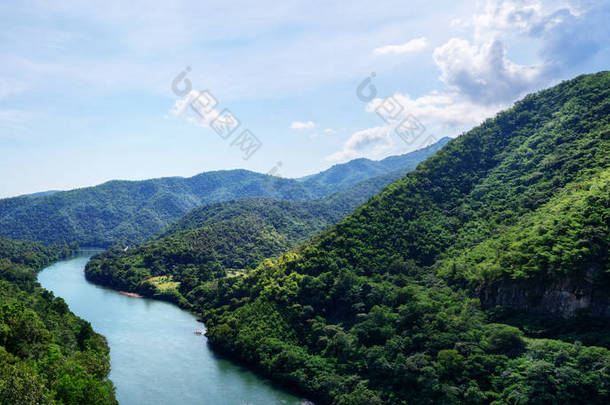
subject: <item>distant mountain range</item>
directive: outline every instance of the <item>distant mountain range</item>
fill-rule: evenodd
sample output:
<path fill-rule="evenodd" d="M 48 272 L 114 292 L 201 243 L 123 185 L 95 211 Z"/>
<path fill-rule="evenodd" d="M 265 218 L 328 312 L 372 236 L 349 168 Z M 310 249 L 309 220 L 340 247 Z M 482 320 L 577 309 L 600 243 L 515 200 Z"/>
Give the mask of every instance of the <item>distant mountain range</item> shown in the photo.
<path fill-rule="evenodd" d="M 191 307 L 185 298 L 171 291 L 153 287 L 150 280 L 179 280 L 182 292 L 187 295 L 190 284 L 184 283 L 181 277 L 187 271 L 197 272 L 199 278 L 216 278 L 226 276 L 228 271 L 239 271 L 252 268 L 266 258 L 278 256 L 319 233 L 345 216 L 389 184 L 403 176 L 403 168 L 358 183 L 348 188 L 315 200 L 303 201 L 291 201 L 266 198 L 246 198 L 208 204 L 192 210 L 168 227 L 155 238 L 135 248 L 116 247 L 92 259 L 87 265 L 86 274 L 88 280 L 113 288 L 168 300 L 185 307 Z"/>
<path fill-rule="evenodd" d="M 343 164 L 337 164 L 324 171 L 297 179 L 308 187 L 328 193 L 349 187 L 369 178 L 380 176 L 393 172 L 397 172 L 403 175 L 412 170 L 414 170 L 419 163 L 429 157 L 431 150 L 436 150 L 445 145 L 449 140 L 449 138 L 443 138 L 432 146 L 409 153 L 395 156 L 391 156 L 382 160 L 376 161 L 364 158 L 355 159 Z"/>
<path fill-rule="evenodd" d="M 286 179 L 243 170 L 216 171 L 203 173 L 189 178 L 174 177 L 137 181 L 110 181 L 97 186 L 58 192 L 47 192 L 0 200 L 0 236 L 16 239 L 27 239 L 45 242 L 76 242 L 82 245 L 108 246 L 114 243 L 139 243 L 156 234 L 192 209 L 206 204 L 242 198 L 268 198 L 293 201 L 306 201 L 328 196 L 338 191 L 348 189 L 358 183 L 378 177 L 376 184 L 382 186 L 416 167 L 419 162 L 432 155 L 448 142 L 446 137 L 435 144 L 418 151 L 376 162 L 365 159 L 357 159 L 347 163 L 334 166 L 328 170 L 303 179 Z M 363 190 L 351 192 L 363 201 L 363 197 L 369 197 L 379 190 L 379 186 L 363 183 Z"/>

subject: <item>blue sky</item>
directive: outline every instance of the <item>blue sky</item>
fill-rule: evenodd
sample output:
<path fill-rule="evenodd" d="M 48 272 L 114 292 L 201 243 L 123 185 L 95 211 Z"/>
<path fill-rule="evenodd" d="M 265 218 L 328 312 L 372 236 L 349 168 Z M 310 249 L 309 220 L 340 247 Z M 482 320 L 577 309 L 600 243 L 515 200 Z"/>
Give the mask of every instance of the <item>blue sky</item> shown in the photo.
<path fill-rule="evenodd" d="M 3 2 L 0 6 L 0 166 L 0 198 L 49 189 L 67 189 L 97 184 L 110 179 L 138 179 L 167 176 L 188 176 L 208 170 L 243 168 L 265 173 L 281 162 L 279 174 L 288 178 L 307 175 L 356 157 L 380 158 L 413 150 L 436 138 L 457 135 L 507 107 L 523 95 L 580 74 L 609 69 L 610 1 L 437 1 L 367 1 L 331 2 L 316 1 L 250 2 L 127 1 L 86 2 L 56 1 Z M 228 140 L 222 139 L 209 125 L 226 108 L 242 123 Z M 247 128 L 263 145 L 247 159 L 233 142 Z M 210 93 L 218 103 L 203 119 L 189 108 L 192 102 Z M 396 123 L 413 118 L 420 128 L 416 138 L 407 142 L 395 132 Z M 185 68 L 192 91 L 179 96 L 172 90 L 172 83 Z M 371 73 L 376 98 L 358 98 L 356 89 Z M 388 100 L 400 106 L 394 120 L 386 121 L 378 114 Z"/>

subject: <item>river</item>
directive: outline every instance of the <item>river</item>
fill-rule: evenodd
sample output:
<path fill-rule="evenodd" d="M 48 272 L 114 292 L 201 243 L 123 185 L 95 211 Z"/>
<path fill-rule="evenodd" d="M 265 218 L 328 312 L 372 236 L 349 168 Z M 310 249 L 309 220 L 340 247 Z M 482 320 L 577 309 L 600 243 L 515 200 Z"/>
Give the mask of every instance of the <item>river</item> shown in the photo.
<path fill-rule="evenodd" d="M 205 337 L 194 332 L 204 330 L 204 325 L 196 320 L 194 315 L 168 303 L 147 299 L 130 297 L 90 283 L 84 278 L 84 268 L 92 252 L 83 252 L 79 256 L 53 264 L 40 272 L 38 278 L 42 286 L 64 299 L 75 314 L 91 323 L 95 331 L 105 336 L 110 346 L 111 368 L 110 376 L 116 387 L 117 398 L 122 405 L 151 404 L 269 405 L 274 404 L 296 405 L 305 402 L 277 388 L 244 368 L 218 356 L 209 349 Z"/>

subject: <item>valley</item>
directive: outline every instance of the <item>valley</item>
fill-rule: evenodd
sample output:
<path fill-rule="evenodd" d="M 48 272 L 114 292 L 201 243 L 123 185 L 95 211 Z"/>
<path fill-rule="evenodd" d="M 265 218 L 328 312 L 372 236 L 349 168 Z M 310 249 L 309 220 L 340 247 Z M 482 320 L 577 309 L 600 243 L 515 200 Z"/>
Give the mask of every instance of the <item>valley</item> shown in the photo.
<path fill-rule="evenodd" d="M 38 277 L 43 287 L 64 298 L 76 315 L 84 317 L 109 340 L 110 358 L 99 342 L 107 366 L 94 377 L 105 394 L 98 403 L 113 403 L 115 382 L 117 400 L 126 403 L 164 403 L 182 395 L 181 403 L 198 403 L 203 397 L 216 403 L 302 403 L 306 399 L 318 404 L 466 403 L 470 404 L 573 403 L 586 396 L 591 404 L 610 402 L 610 366 L 608 273 L 610 244 L 610 73 L 602 72 L 578 77 L 524 98 L 512 107 L 453 140 L 446 139 L 419 152 L 376 162 L 359 159 L 301 179 L 269 179 L 240 171 L 203 174 L 191 179 L 163 179 L 131 183 L 112 182 L 89 189 L 0 200 L 2 234 L 60 243 L 45 261 L 30 263 L 32 252 L 48 249 L 33 242 L 6 242 L 5 256 L 13 257 L 2 269 L 4 284 L 23 286 L 29 294 L 51 294 L 33 284 L 32 274 L 55 260 L 67 258 L 80 245 L 98 241 L 106 249 L 49 266 Z M 39 395 L 63 397 L 62 380 L 40 379 Z M 9 355 L 4 361 L 10 365 L 26 356 L 9 344 L 10 332 L 4 339 Z M 197 333 L 196 315 L 205 322 L 205 337 Z M 6 331 L 15 327 L 5 315 Z M 97 211 L 99 207 L 112 207 L 113 213 Z"/>
<path fill-rule="evenodd" d="M 0 405 L 610 405 L 610 69 L 610 0 L 331 1 L 304 1 L 66 0 L 0 2 L 0 277 Z"/>
<path fill-rule="evenodd" d="M 93 251 L 84 251 L 80 255 L 54 264 L 42 271 L 38 277 L 42 287 L 63 298 L 75 314 L 89 321 L 94 329 L 105 336 L 110 347 L 110 379 L 115 382 L 117 400 L 121 403 L 167 404 L 172 402 L 188 405 L 206 402 L 222 405 L 246 403 L 261 405 L 275 403 L 298 405 L 303 401 L 282 391 L 245 369 L 212 352 L 206 342 L 205 336 L 195 334 L 196 331 L 205 331 L 205 326 L 196 320 L 196 316 L 167 303 L 131 297 L 90 284 L 85 280 L 83 270 Z"/>

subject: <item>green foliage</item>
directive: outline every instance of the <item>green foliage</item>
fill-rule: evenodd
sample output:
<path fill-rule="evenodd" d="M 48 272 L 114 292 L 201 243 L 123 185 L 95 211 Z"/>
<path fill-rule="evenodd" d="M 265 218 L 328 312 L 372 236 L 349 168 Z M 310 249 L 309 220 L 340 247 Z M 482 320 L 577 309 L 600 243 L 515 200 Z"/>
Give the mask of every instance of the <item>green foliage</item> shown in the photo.
<path fill-rule="evenodd" d="M 460 257 L 445 263 L 441 273 L 450 274 L 454 277 L 463 277 L 473 282 L 491 281 L 503 277 L 509 277 L 513 279 L 526 279 L 538 276 L 563 276 L 571 274 L 578 269 L 582 271 L 592 267 L 605 272 L 610 245 L 610 169 L 601 169 L 598 173 L 583 181 L 571 183 L 536 210 L 518 220 L 516 224 L 505 228 L 503 232 L 485 240 L 473 248 L 466 250 Z"/>
<path fill-rule="evenodd" d="M 320 189 L 319 193 L 329 194 L 336 191 L 350 188 L 368 178 L 380 178 L 389 174 L 396 180 L 416 168 L 418 164 L 434 154 L 438 150 L 442 148 L 449 140 L 446 136 L 434 144 L 416 151 L 402 155 L 389 157 L 379 161 L 374 161 L 364 158 L 355 159 L 347 163 L 337 164 L 326 170 L 316 174 L 297 179 L 310 189 Z"/>
<path fill-rule="evenodd" d="M 254 267 L 265 258 L 279 255 L 338 221 L 386 185 L 400 176 L 402 169 L 382 176 L 363 181 L 347 189 L 317 200 L 300 202 L 259 198 L 235 200 L 207 205 L 193 210 L 169 227 L 154 240 L 135 249 L 112 249 L 91 260 L 86 267 L 86 275 L 89 280 L 110 287 L 170 301 L 185 307 L 198 304 L 204 297 L 195 293 L 204 283 L 227 275 L 227 270 L 239 274 Z M 151 283 L 147 282 L 150 277 L 169 276 L 176 282 L 180 283 L 178 290 L 160 291 Z M 425 156 L 446 142 L 442 141 L 422 151 L 416 151 L 407 168 L 414 164 L 413 159 Z M 190 303 L 184 298 L 191 296 Z"/>
<path fill-rule="evenodd" d="M 173 302 L 181 302 L 182 306 L 188 306 L 181 296 L 187 296 L 202 284 L 225 276 L 229 273 L 241 272 L 253 268 L 265 258 L 279 255 L 314 233 L 322 230 L 331 223 L 337 221 L 343 213 L 332 210 L 322 202 L 294 202 L 265 199 L 245 199 L 214 204 L 194 210 L 164 232 L 161 237 L 137 248 L 126 251 L 113 249 L 91 259 L 86 268 L 86 275 L 89 280 L 123 290 L 137 292 L 144 295 L 167 299 Z M 159 276 L 171 276 L 174 281 L 180 283 L 178 291 L 170 292 L 160 292 L 147 279 Z"/>
<path fill-rule="evenodd" d="M 523 332 L 516 327 L 500 324 L 486 324 L 484 330 L 484 347 L 487 352 L 498 354 L 506 354 L 512 357 L 516 356 L 522 353 L 525 346 L 525 343 L 523 339 Z"/>
<path fill-rule="evenodd" d="M 608 284 L 608 181 L 610 166 L 610 72 L 576 78 L 530 96 L 448 144 L 406 176 L 392 184 L 334 226 L 281 257 L 260 262 L 254 247 L 245 256 L 235 251 L 245 242 L 235 237 L 236 246 L 223 248 L 220 232 L 219 272 L 206 279 L 193 273 L 181 279 L 186 298 L 202 310 L 212 346 L 255 367 L 260 372 L 322 403 L 343 404 L 452 404 L 579 403 L 604 404 L 609 402 L 610 353 L 606 348 L 526 337 L 521 329 L 497 322 L 502 310 L 485 311 L 480 302 L 495 293 L 488 286 L 519 281 L 524 289 L 544 288 L 546 281 L 571 277 L 582 281 L 591 268 L 595 272 L 590 284 L 600 292 Z M 150 255 L 150 263 L 128 262 L 139 255 L 117 254 L 92 265 L 94 269 L 115 266 L 108 274 L 122 274 L 119 279 L 136 280 L 140 271 L 165 271 L 176 277 L 180 267 L 163 260 L 179 248 L 174 245 L 167 253 Z M 247 271 L 222 277 L 228 261 L 240 257 L 252 257 Z M 169 235 L 142 248 L 169 249 L 177 235 L 185 242 L 187 233 Z M 180 224 L 181 233 L 211 228 L 223 222 L 211 209 L 212 225 L 201 221 L 194 230 Z M 505 301 L 517 311 L 536 303 L 511 301 Z M 211 253 L 188 263 L 193 266 L 215 256 Z"/>
<path fill-rule="evenodd" d="M 585 398 L 589 404 L 608 403 L 609 350 L 556 341 L 527 339 L 517 327 L 490 322 L 488 314 L 482 310 L 477 295 L 490 282 L 519 279 L 536 286 L 543 279 L 566 276 L 582 277 L 582 267 L 592 265 L 601 270 L 594 283 L 604 284 L 608 273 L 608 172 L 610 165 L 610 73 L 604 72 L 580 77 L 526 98 L 510 109 L 447 144 L 445 148 L 331 228 L 291 253 L 273 261 L 267 260 L 243 276 L 218 280 L 199 292 L 211 345 L 254 365 L 263 373 L 305 393 L 321 403 L 349 404 L 372 403 L 402 404 L 469 403 L 576 403 Z"/>
<path fill-rule="evenodd" d="M 359 161 L 348 162 L 328 176 L 323 172 L 306 180 L 285 179 L 242 170 L 219 171 L 203 173 L 190 178 L 164 178 L 141 181 L 111 181 L 97 186 L 62 192 L 42 193 L 32 196 L 0 199 L 0 235 L 8 238 L 37 240 L 45 243 L 58 242 L 76 242 L 83 246 L 106 247 L 118 242 L 133 244 L 143 242 L 158 233 L 192 209 L 207 204 L 236 199 L 261 197 L 297 201 L 317 199 L 352 187 L 362 181 L 382 176 L 377 183 L 369 183 L 366 199 L 434 153 L 447 140 L 445 139 L 423 150 L 391 158 L 362 167 Z M 362 198 L 362 193 L 351 193 L 352 198 Z"/>
<path fill-rule="evenodd" d="M 93 331 L 90 324 L 71 313 L 62 298 L 54 297 L 52 293 L 41 288 L 36 281 L 35 272 L 51 262 L 65 257 L 74 251 L 74 246 L 56 246 L 48 247 L 30 242 L 0 239 L 0 404 L 39 404 L 43 403 L 72 404 L 115 404 L 114 387 L 107 377 L 110 369 L 109 358 L 109 349 L 104 338 Z"/>

